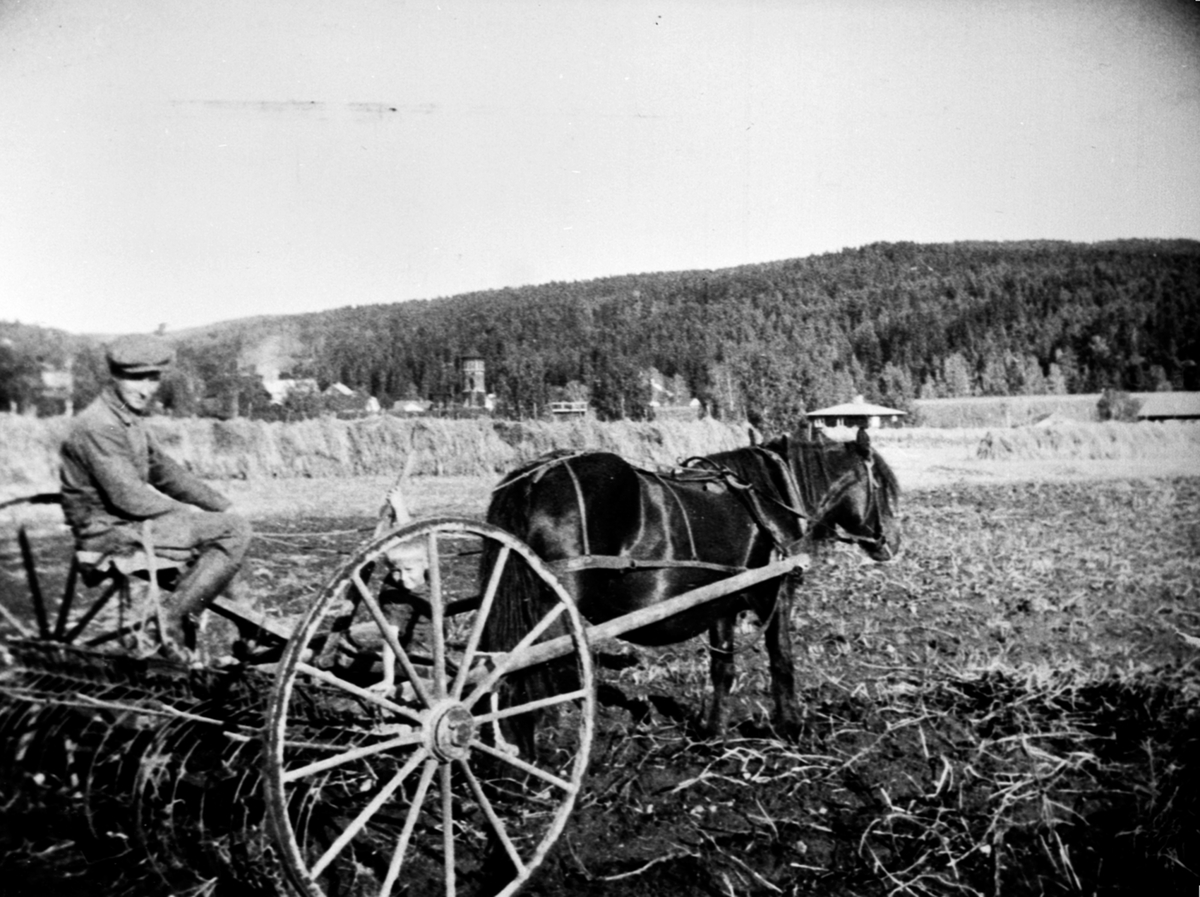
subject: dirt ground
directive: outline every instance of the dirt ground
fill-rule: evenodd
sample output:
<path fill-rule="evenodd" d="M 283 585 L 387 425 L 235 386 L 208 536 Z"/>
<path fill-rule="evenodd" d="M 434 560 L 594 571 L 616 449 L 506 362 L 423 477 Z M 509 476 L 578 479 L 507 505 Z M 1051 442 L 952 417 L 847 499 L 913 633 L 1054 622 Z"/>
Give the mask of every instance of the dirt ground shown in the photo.
<path fill-rule="evenodd" d="M 800 734 L 784 738 L 769 727 L 770 684 L 753 620 L 742 623 L 731 732 L 725 739 L 704 739 L 694 725 L 707 700 L 706 650 L 700 640 L 660 649 L 628 649 L 623 669 L 603 669 L 598 730 L 586 789 L 556 849 L 523 892 L 551 897 L 712 894 L 1053 894 L 1194 893 L 1200 862 L 1195 835 L 1200 826 L 1200 461 L 984 463 L 953 447 L 942 452 L 883 449 L 906 489 L 903 506 L 907 550 L 898 562 L 875 566 L 847 546 L 829 547 L 808 574 L 792 614 L 804 725 Z M 241 593 L 281 618 L 298 613 L 341 560 L 365 537 L 388 480 L 239 482 L 220 484 L 252 518 L 258 535 L 245 569 Z M 73 842 L 40 838 L 8 817 L 0 866 L 9 894 L 167 893 L 147 883 L 89 869 Z M 481 515 L 492 482 L 474 478 L 420 478 L 412 481 L 408 499 L 416 515 Z M 28 514 L 48 590 L 55 587 L 70 546 L 51 509 Z M 11 516 L 0 520 L 0 601 L 26 620 Z M 218 623 L 208 634 L 216 646 L 233 634 Z M 239 894 L 235 883 L 213 883 L 210 893 Z"/>

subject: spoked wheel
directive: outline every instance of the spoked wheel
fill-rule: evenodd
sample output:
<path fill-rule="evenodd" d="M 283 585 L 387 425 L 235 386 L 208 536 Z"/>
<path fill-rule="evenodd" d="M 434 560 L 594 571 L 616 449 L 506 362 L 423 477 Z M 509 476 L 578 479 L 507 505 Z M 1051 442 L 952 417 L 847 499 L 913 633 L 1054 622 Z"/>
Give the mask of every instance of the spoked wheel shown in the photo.
<path fill-rule="evenodd" d="M 316 897 L 415 895 L 511 895 L 529 878 L 563 830 L 581 787 L 591 744 L 594 707 L 591 661 L 582 620 L 562 585 L 529 548 L 503 530 L 478 522 L 444 517 L 410 525 L 374 541 L 356 553 L 323 590 L 290 641 L 278 671 L 269 715 L 266 787 L 270 817 L 285 869 L 299 892 Z M 506 596 L 517 581 L 526 584 L 520 599 L 539 608 L 520 638 L 503 642 L 497 635 L 511 618 Z M 413 596 L 400 586 L 399 564 L 412 565 L 414 556 L 427 562 L 428 595 Z M 530 675 L 540 671 L 549 688 L 530 688 Z M 395 659 L 395 682 L 387 681 L 382 668 Z M 420 607 L 424 621 L 403 611 Z"/>

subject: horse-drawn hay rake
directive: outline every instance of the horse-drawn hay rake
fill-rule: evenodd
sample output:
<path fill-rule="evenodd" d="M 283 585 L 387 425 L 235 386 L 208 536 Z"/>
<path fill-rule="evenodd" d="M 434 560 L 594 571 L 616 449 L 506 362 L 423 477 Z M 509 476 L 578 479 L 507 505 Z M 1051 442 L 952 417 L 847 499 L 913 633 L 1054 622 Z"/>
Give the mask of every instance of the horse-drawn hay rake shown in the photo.
<path fill-rule="evenodd" d="M 33 803 L 81 820 L 83 850 L 153 870 L 172 892 L 219 891 L 221 883 L 236 884 L 239 893 L 293 891 L 307 895 L 512 894 L 529 878 L 564 829 L 583 781 L 593 734 L 594 705 L 591 652 L 597 645 L 706 602 L 788 574 L 806 562 L 802 553 L 727 577 L 649 608 L 588 628 L 550 565 L 504 529 L 465 518 L 433 518 L 401 527 L 363 545 L 334 574 L 290 633 L 231 601 L 215 606 L 269 649 L 230 666 L 196 668 L 121 651 L 121 640 L 92 635 L 87 603 L 38 609 L 39 633 L 7 640 L 11 661 L 0 676 L 0 798 L 10 815 Z M 485 628 L 502 578 L 517 570 L 536 579 L 553 598 L 551 607 L 517 644 L 507 650 L 486 650 Z M 428 565 L 428 598 L 416 598 L 387 573 L 389 553 L 423 545 Z M 514 698 L 507 685 L 522 672 L 552 662 L 558 688 L 537 699 Z M 511 744 L 505 733 L 522 720 L 535 724 L 532 748 Z M 483 570 L 478 559 L 484 553 L 495 561 Z"/>

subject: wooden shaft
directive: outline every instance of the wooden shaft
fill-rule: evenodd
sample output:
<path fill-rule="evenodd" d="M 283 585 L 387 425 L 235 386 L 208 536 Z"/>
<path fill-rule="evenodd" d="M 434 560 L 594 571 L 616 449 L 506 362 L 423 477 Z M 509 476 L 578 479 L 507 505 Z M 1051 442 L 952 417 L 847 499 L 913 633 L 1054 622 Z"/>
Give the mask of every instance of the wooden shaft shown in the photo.
<path fill-rule="evenodd" d="M 629 613 L 586 629 L 589 645 L 593 648 L 627 633 L 663 620 L 713 600 L 738 592 L 767 580 L 780 577 L 798 567 L 807 567 L 811 560 L 807 554 L 797 554 L 766 566 L 750 570 L 692 590 L 647 608 Z M 535 645 L 505 663 L 509 673 L 570 654 L 574 649 L 571 636 L 563 635 Z"/>

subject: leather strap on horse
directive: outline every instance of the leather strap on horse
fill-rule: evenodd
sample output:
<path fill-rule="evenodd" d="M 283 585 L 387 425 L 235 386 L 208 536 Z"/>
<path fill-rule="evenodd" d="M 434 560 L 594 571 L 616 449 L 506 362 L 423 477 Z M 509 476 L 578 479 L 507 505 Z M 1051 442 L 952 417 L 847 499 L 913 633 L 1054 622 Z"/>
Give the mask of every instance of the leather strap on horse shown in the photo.
<path fill-rule="evenodd" d="M 580 453 L 575 452 L 552 459 L 537 468 L 536 479 L 540 479 L 549 467 L 561 465 L 571 478 L 579 513 L 582 554 L 571 558 L 554 561 L 548 564 L 557 574 L 597 569 L 625 571 L 656 569 L 698 569 L 730 574 L 744 572 L 744 567 L 712 563 L 698 560 L 643 559 L 625 556 L 595 555 L 591 553 L 588 533 L 586 505 L 581 484 L 569 461 Z M 659 474 L 634 468 L 637 474 L 657 479 L 671 494 L 678 505 L 686 527 L 693 559 L 696 553 L 690 518 L 682 502 L 669 483 Z"/>
<path fill-rule="evenodd" d="M 561 463 L 570 476 L 575 492 L 579 514 L 581 539 L 584 555 L 590 555 L 590 547 L 585 503 L 581 485 L 575 472 L 566 458 Z"/>
<path fill-rule="evenodd" d="M 525 470 L 520 473 L 505 479 L 492 488 L 492 492 L 497 492 L 513 485 L 524 478 L 532 477 L 535 484 L 550 469 L 573 458 L 588 454 L 589 450 L 556 450 L 544 456 L 542 462 Z"/>
<path fill-rule="evenodd" d="M 634 468 L 635 472 L 643 476 L 653 477 L 667 490 L 675 501 L 685 525 L 691 556 L 695 559 L 697 552 L 690 516 L 674 488 L 660 473 L 644 471 Z"/>
<path fill-rule="evenodd" d="M 705 469 L 721 481 L 737 495 L 755 522 L 771 539 L 777 552 L 784 556 L 789 556 L 797 551 L 804 538 L 793 540 L 765 511 L 761 503 L 765 499 L 805 521 L 810 519 L 806 513 L 773 495 L 765 494 L 752 484 L 745 481 L 733 470 L 703 457 L 695 457 L 683 461 L 685 469 Z M 761 459 L 787 470 L 788 465 L 771 452 L 759 449 L 755 452 Z M 688 466 L 702 464 L 702 468 Z"/>

